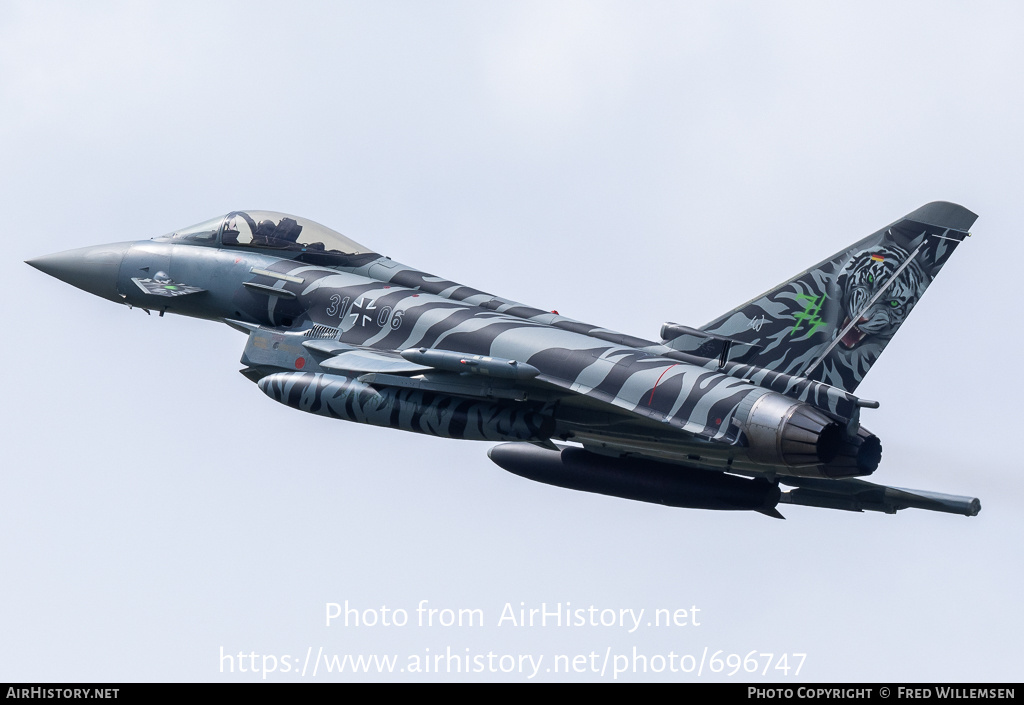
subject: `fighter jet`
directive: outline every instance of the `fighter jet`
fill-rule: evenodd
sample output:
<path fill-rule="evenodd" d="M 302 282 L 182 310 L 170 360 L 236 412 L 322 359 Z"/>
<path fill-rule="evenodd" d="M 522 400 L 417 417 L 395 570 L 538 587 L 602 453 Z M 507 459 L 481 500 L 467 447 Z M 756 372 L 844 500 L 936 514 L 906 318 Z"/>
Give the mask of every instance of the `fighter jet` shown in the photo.
<path fill-rule="evenodd" d="M 447 438 L 502 442 L 487 451 L 492 461 L 514 474 L 561 487 L 683 508 L 756 511 L 780 519 L 779 504 L 889 513 L 914 508 L 974 516 L 981 510 L 976 498 L 884 486 L 865 481 L 881 463 L 881 440 L 861 425 L 861 411 L 879 406 L 855 395 L 858 386 L 952 253 L 965 240 L 977 216 L 959 204 L 936 202 L 927 204 L 698 329 L 666 322 L 657 342 L 619 333 L 505 299 L 405 266 L 313 221 L 272 212 L 238 211 L 153 239 L 87 247 L 35 258 L 26 263 L 80 289 L 128 307 L 220 321 L 247 335 L 240 371 L 273 400 L 308 413 Z"/>

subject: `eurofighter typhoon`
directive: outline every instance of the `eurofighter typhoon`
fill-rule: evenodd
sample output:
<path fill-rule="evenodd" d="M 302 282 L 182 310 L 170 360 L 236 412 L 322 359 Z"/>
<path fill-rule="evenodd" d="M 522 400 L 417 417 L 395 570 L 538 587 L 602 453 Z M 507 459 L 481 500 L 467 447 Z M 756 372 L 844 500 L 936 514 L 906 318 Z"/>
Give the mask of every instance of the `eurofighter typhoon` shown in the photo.
<path fill-rule="evenodd" d="M 448 438 L 498 442 L 487 454 L 499 466 L 517 475 L 556 486 L 678 507 L 754 511 L 780 518 L 779 503 L 858 511 L 894 512 L 914 508 L 974 516 L 980 511 L 979 499 L 875 484 L 862 479 L 879 468 L 882 445 L 861 423 L 861 411 L 879 406 L 855 395 L 857 388 L 941 268 L 966 237 L 977 216 L 956 203 L 934 202 L 922 207 L 702 327 L 665 323 L 656 342 L 608 330 L 492 295 L 403 265 L 312 221 L 273 212 L 239 211 L 150 240 L 86 247 L 31 259 L 27 264 L 80 289 L 130 307 L 221 321 L 247 335 L 240 371 L 273 400 L 308 413 Z"/>

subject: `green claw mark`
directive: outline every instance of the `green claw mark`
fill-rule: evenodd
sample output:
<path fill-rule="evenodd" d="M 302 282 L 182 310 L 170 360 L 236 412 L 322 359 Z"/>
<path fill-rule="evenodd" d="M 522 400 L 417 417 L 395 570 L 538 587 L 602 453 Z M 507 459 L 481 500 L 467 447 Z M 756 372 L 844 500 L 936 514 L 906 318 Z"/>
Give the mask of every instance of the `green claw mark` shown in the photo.
<path fill-rule="evenodd" d="M 805 337 L 809 337 L 814 334 L 818 327 L 827 325 L 827 322 L 820 318 L 819 313 L 822 306 L 827 297 L 826 294 L 815 296 L 803 294 L 798 294 L 796 299 L 802 299 L 807 302 L 803 311 L 794 315 L 794 318 L 796 322 L 790 332 L 790 336 L 795 335 L 803 326 L 805 322 L 810 326 L 810 330 L 806 333 Z"/>

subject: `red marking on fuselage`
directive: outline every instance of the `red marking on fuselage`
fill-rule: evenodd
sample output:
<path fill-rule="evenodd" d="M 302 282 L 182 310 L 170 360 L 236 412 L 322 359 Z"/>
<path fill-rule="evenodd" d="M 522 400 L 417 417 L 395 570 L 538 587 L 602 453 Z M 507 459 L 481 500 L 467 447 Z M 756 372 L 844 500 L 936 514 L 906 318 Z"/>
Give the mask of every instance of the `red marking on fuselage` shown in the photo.
<path fill-rule="evenodd" d="M 659 377 L 650 395 L 648 403 L 649 407 L 653 401 L 653 397 L 657 387 L 661 380 L 667 372 L 677 365 L 673 364 L 662 373 Z"/>
<path fill-rule="evenodd" d="M 301 369 L 303 368 L 305 364 L 305 359 L 302 357 L 300 357 L 295 360 L 295 368 L 297 369 Z"/>

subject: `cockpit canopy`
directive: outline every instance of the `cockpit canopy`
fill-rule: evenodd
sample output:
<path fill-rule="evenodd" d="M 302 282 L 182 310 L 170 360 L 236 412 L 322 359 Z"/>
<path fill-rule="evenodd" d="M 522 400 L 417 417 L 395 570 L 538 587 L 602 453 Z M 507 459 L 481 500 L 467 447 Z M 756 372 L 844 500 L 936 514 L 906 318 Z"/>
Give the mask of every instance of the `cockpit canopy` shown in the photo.
<path fill-rule="evenodd" d="M 235 211 L 225 215 L 169 234 L 156 239 L 218 246 L 263 248 L 299 253 L 334 255 L 338 256 L 368 254 L 371 250 L 328 228 L 310 220 L 268 211 Z"/>

